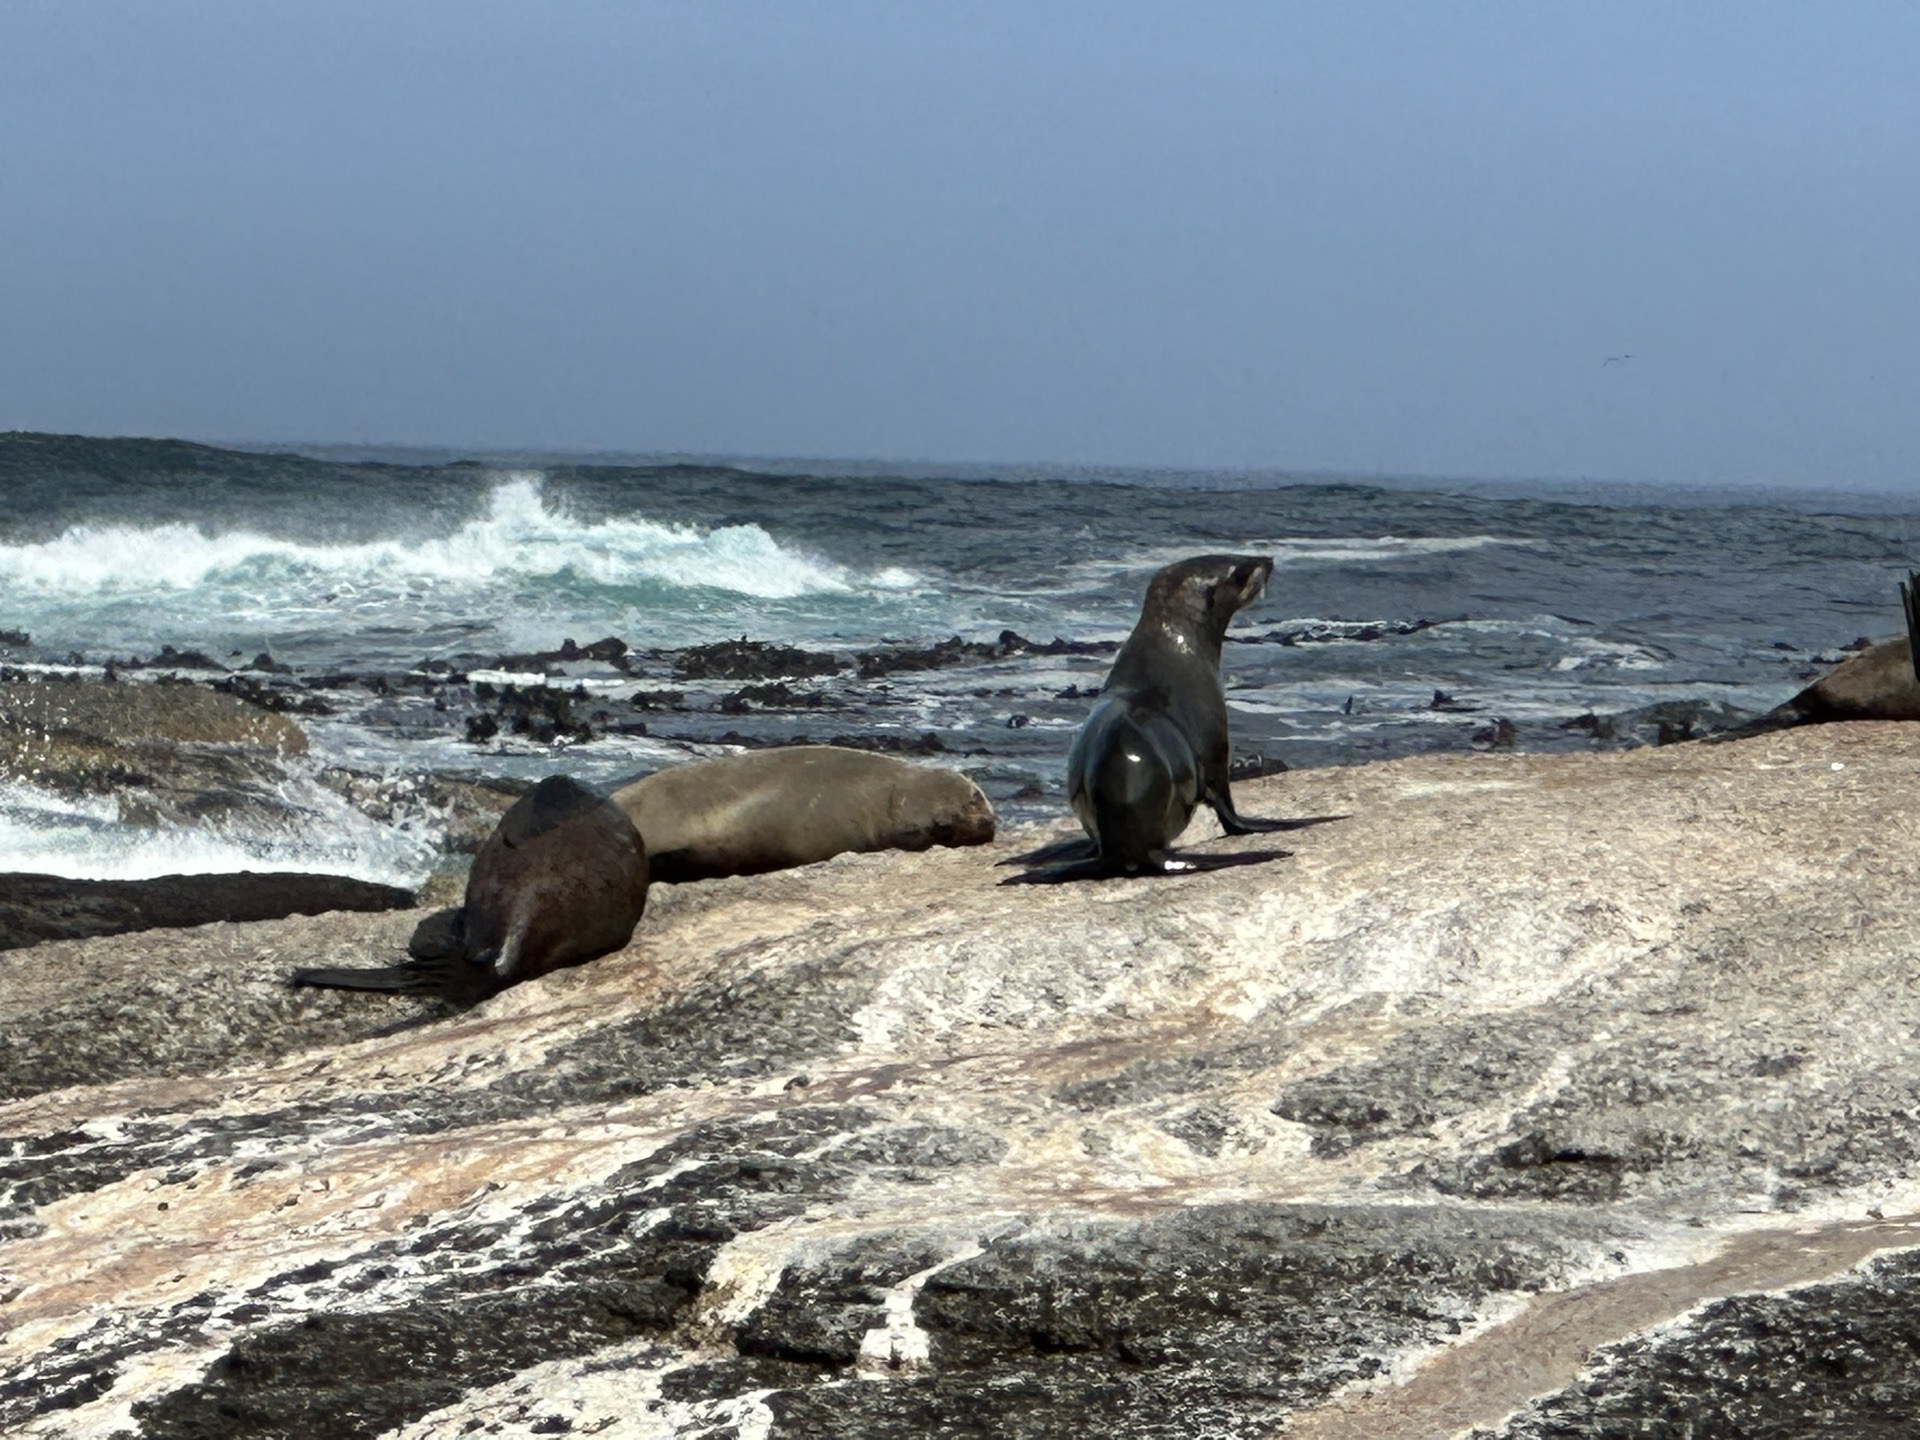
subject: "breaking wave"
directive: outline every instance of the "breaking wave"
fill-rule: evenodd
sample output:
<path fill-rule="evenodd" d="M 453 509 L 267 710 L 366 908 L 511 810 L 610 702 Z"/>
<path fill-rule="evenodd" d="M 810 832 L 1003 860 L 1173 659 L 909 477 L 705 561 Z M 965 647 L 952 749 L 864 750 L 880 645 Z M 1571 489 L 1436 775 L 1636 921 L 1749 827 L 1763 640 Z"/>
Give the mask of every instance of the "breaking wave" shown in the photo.
<path fill-rule="evenodd" d="M 720 590 L 764 600 L 912 587 L 916 577 L 895 568 L 860 577 L 843 567 L 784 547 L 757 523 L 703 529 L 626 516 L 583 523 L 543 494 L 539 475 L 514 474 L 493 486 L 483 514 L 445 535 L 339 544 L 301 542 L 242 529 L 212 533 L 192 524 L 76 525 L 45 542 L 0 546 L 0 583 L 13 592 L 49 599 L 177 593 L 199 589 L 272 589 L 284 596 L 498 587 L 504 582 L 566 578 L 594 586 Z"/>
<path fill-rule="evenodd" d="M 258 814 L 211 826 L 125 824 L 118 801 L 110 797 L 65 797 L 22 782 L 0 782 L 0 871 L 95 879 L 138 880 L 166 875 L 237 872 L 317 872 L 410 887 L 426 878 L 435 857 L 429 829 L 380 824 L 312 782 L 291 781 L 283 798 L 298 804 L 298 816 Z"/>

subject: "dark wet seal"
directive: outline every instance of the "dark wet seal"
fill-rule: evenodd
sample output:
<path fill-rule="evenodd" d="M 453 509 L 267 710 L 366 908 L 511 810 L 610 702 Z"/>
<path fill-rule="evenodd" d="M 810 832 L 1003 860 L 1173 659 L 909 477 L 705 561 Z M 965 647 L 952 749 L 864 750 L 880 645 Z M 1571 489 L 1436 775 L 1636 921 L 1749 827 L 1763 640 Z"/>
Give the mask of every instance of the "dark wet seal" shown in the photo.
<path fill-rule="evenodd" d="M 626 945 L 642 913 L 649 879 L 646 850 L 628 817 L 611 801 L 566 776 L 554 776 L 543 781 L 508 810 L 475 857 L 462 907 L 427 918 L 416 929 L 407 963 L 374 969 L 302 969 L 291 977 L 296 985 L 443 995 L 462 1002 L 476 1002 L 511 985 L 609 953 Z"/>
<path fill-rule="evenodd" d="M 1215 554 L 1182 561 L 1156 572 L 1149 584 L 1143 609 L 1068 757 L 1068 797 L 1090 841 L 1052 846 L 1022 858 L 1021 863 L 1054 867 L 1009 883 L 1043 883 L 1117 875 L 1190 873 L 1281 858 L 1288 852 L 1271 850 L 1170 859 L 1165 855 L 1202 802 L 1214 811 L 1228 835 L 1238 836 L 1296 829 L 1339 816 L 1289 820 L 1241 816 L 1231 797 L 1231 748 L 1220 666 L 1222 644 L 1232 618 L 1259 598 L 1272 571 L 1270 557 Z"/>

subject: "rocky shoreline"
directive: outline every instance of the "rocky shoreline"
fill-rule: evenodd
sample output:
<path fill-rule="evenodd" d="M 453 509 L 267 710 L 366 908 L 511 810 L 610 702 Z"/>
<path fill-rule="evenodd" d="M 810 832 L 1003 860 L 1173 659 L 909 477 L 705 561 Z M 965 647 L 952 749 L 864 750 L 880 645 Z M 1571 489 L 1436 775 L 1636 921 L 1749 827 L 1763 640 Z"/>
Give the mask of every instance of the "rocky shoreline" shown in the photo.
<path fill-rule="evenodd" d="M 1349 817 L 1290 836 L 1291 859 L 1186 878 L 1007 889 L 1001 859 L 1061 831 L 1019 827 L 986 849 L 848 857 L 775 875 L 658 887 L 628 949 L 458 1012 L 440 1001 L 288 990 L 291 967 L 391 962 L 418 912 L 341 913 L 47 942 L 0 955 L 0 1428 L 19 1435 L 1083 1436 L 1448 1435 L 1847 1434 L 1920 1422 L 1915 1253 L 1920 1251 L 1920 1002 L 1910 923 L 1920 886 L 1920 729 L 1856 722 L 1626 752 L 1428 756 L 1243 782 L 1244 811 Z"/>
<path fill-rule="evenodd" d="M 186 685 L 223 694 L 321 733 L 340 727 L 380 739 L 394 756 L 436 748 L 406 768 L 458 782 L 495 778 L 566 750 L 571 765 L 622 774 L 658 767 L 662 756 L 719 754 L 722 748 L 824 743 L 930 757 L 963 766 L 995 802 L 1033 820 L 1049 812 L 1028 803 L 1054 797 L 1065 742 L 1101 685 L 1116 642 L 1055 637 L 1041 641 L 1005 629 L 994 641 L 903 642 L 834 652 L 742 637 L 678 649 L 640 649 L 615 636 L 518 654 L 461 654 L 425 659 L 412 668 L 314 671 L 285 665 L 270 654 L 216 658 L 191 646 L 166 646 L 152 656 L 55 656 L 36 650 L 23 632 L 0 644 L 0 687 L 63 682 Z M 1245 716 L 1238 752 L 1250 775 L 1295 765 L 1507 749 L 1554 753 L 1673 743 L 1736 729 L 1756 713 L 1702 697 L 1516 721 L 1503 712 L 1497 697 L 1434 690 L 1424 712 L 1434 723 L 1399 733 L 1386 756 L 1364 735 L 1332 745 Z M 1324 623 L 1228 636 L 1231 648 L 1359 645 L 1431 630 L 1443 622 L 1415 620 L 1361 624 Z M 1809 679 L 1850 648 L 1799 659 L 1789 679 Z"/>
<path fill-rule="evenodd" d="M 1008 630 L 991 642 L 947 641 L 833 652 L 742 638 L 676 650 L 636 651 L 616 636 L 529 653 L 428 659 L 407 672 L 308 672 L 265 654 L 217 659 L 189 645 L 108 660 L 44 655 L 22 631 L 0 634 L 0 781 L 22 782 L 57 805 L 89 806 L 130 845 L 196 835 L 240 837 L 224 867 L 332 871 L 403 884 L 450 883 L 508 804 L 556 766 L 607 789 L 665 765 L 752 748 L 819 742 L 929 760 L 964 771 L 1012 823 L 1058 816 L 1064 745 L 1098 690 L 1114 646 L 1109 641 L 1033 640 Z M 1725 734 L 1755 720 L 1751 713 L 1703 699 L 1515 724 L 1485 702 L 1435 689 L 1429 709 L 1448 724 L 1414 728 L 1441 753 L 1609 751 Z M 1282 773 L 1293 763 L 1326 763 L 1328 753 L 1249 723 L 1236 744 L 1235 779 Z M 1431 626 L 1412 621 L 1398 627 L 1320 625 L 1247 637 L 1246 644 L 1353 644 Z M 261 867 L 247 854 L 282 856 Z"/>

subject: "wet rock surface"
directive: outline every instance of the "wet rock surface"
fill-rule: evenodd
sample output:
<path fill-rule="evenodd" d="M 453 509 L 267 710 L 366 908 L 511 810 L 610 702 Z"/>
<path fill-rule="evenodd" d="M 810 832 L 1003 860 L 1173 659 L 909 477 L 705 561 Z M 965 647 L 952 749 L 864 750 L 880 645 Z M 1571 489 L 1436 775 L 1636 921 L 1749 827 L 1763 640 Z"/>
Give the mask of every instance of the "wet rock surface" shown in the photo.
<path fill-rule="evenodd" d="M 81 880 L 30 874 L 0 874 L 0 949 L 10 949 L 54 939 L 76 939 L 151 929 L 188 927 L 220 921 L 253 921 L 340 911 L 375 911 L 411 907 L 414 893 L 397 887 L 327 875 L 237 873 L 165 876 L 133 881 Z"/>
<path fill-rule="evenodd" d="M 456 1012 L 435 1001 L 288 989 L 293 966 L 392 964 L 419 913 L 325 915 L 44 943 L 0 955 L 0 1426 L 13 1435 L 1236 1436 L 1858 1435 L 1911 1412 L 1920 1384 L 1911 1292 L 1920 1242 L 1920 1071 L 1910 918 L 1920 879 L 1920 737 L 1907 725 L 1855 723 L 1625 753 L 1432 757 L 1242 781 L 1235 796 L 1249 814 L 1349 816 L 1289 835 L 1290 860 L 1199 875 L 1006 890 L 998 860 L 1068 832 L 1024 830 L 978 850 L 854 856 L 764 876 L 658 887 L 628 948 Z"/>
<path fill-rule="evenodd" d="M 0 677 L 0 779 L 22 780 L 64 798 L 113 798 L 124 817 L 188 823 L 275 806 L 287 759 L 305 754 L 308 738 L 296 722 L 237 696 L 178 680 L 153 684 L 103 683 L 70 677 Z"/>

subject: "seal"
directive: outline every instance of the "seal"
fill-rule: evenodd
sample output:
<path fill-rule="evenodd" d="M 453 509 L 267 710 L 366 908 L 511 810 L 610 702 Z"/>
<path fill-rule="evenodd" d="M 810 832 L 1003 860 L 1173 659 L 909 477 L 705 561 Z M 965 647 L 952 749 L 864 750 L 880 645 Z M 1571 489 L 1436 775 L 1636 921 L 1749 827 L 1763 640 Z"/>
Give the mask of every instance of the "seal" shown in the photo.
<path fill-rule="evenodd" d="M 1920 679 L 1916 679 L 1914 643 L 1905 635 L 1879 641 L 1839 664 L 1776 710 L 1761 718 L 1763 722 L 1774 720 L 1781 726 L 1849 720 L 1920 720 Z"/>
<path fill-rule="evenodd" d="M 1859 720 L 1920 721 L 1920 575 L 1899 586 L 1908 624 L 1908 634 L 1874 642 L 1840 663 L 1778 707 L 1743 724 L 1704 738 L 1712 742 L 1726 742 L 1804 725 Z"/>
<path fill-rule="evenodd" d="M 368 969 L 302 969 L 291 977 L 295 985 L 437 994 L 469 1004 L 517 983 L 615 951 L 627 944 L 642 913 L 649 882 L 648 858 L 642 839 L 625 813 L 607 798 L 564 775 L 545 779 L 507 811 L 474 857 L 462 907 L 430 916 L 417 927 L 409 948 L 412 959 L 398 966 Z"/>
<path fill-rule="evenodd" d="M 873 752 L 833 746 L 793 746 L 674 766 L 616 789 L 611 797 L 643 837 L 654 879 L 675 882 L 762 873 L 813 863 L 841 853 L 975 845 L 990 842 L 995 832 L 995 814 L 985 795 L 964 774 L 937 766 L 914 764 Z"/>
<path fill-rule="evenodd" d="M 1257 600 L 1272 572 L 1270 557 L 1212 554 L 1181 561 L 1157 572 L 1150 580 L 1140 618 L 1116 658 L 1099 700 L 1074 739 L 1067 761 L 1067 798 L 1092 842 L 1092 861 L 1036 878 L 1071 878 L 1077 875 L 1163 873 L 1278 858 L 1284 851 L 1167 861 L 1165 854 L 1202 802 L 1212 808 L 1228 835 L 1268 833 L 1319 822 L 1243 817 L 1233 805 L 1230 786 L 1230 738 L 1220 667 L 1223 639 L 1234 616 Z M 1029 861 L 1058 860 L 1085 853 L 1085 842 L 1070 842 L 1022 858 Z"/>

